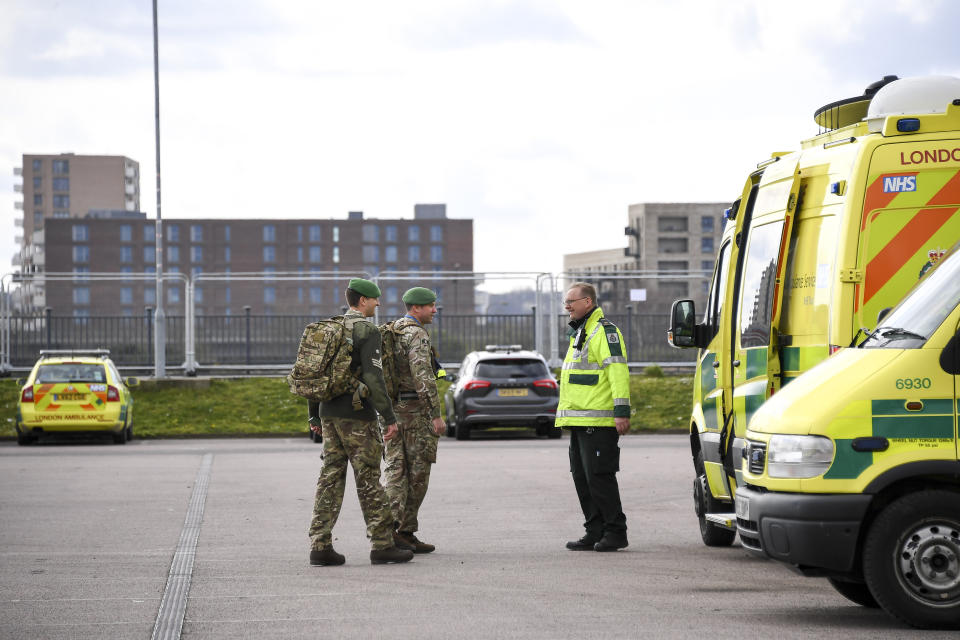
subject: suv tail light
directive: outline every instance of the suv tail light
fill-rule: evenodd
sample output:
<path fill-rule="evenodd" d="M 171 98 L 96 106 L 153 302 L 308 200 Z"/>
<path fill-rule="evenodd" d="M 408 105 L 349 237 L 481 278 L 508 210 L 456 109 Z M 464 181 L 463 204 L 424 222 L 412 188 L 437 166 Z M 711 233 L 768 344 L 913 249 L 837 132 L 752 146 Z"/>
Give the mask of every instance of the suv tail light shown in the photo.
<path fill-rule="evenodd" d="M 490 387 L 490 382 L 485 380 L 471 380 L 464 385 L 464 390 L 470 390 Z"/>
<path fill-rule="evenodd" d="M 107 393 L 107 401 L 119 401 L 120 399 L 118 389 L 112 386 L 108 386 Z"/>
<path fill-rule="evenodd" d="M 534 387 L 537 387 L 551 389 L 557 389 L 558 387 L 557 383 L 552 379 L 546 378 L 548 379 L 542 379 L 536 380 L 532 383 Z"/>
<path fill-rule="evenodd" d="M 30 385 L 22 391 L 20 401 L 26 403 L 32 403 L 34 400 L 34 396 L 33 385 Z"/>

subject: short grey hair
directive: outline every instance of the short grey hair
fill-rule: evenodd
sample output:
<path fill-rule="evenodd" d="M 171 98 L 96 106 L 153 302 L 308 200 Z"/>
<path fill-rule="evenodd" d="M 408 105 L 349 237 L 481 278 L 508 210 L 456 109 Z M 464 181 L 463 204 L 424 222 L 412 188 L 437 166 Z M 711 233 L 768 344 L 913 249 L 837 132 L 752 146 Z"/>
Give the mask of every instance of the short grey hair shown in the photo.
<path fill-rule="evenodd" d="M 595 305 L 597 304 L 597 297 L 596 288 L 591 284 L 584 282 L 575 282 L 568 287 L 568 291 L 576 288 L 580 291 L 581 295 L 590 298 L 591 302 Z"/>

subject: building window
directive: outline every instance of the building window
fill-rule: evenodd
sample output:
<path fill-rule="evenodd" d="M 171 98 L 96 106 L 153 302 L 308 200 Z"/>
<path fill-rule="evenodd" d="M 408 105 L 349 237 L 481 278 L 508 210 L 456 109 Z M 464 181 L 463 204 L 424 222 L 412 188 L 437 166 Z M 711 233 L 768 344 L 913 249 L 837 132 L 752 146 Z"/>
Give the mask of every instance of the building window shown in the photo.
<path fill-rule="evenodd" d="M 397 262 L 397 255 L 398 257 L 397 247 L 394 245 L 389 245 L 385 247 L 385 251 L 384 258 L 386 262 L 394 263 Z"/>
<path fill-rule="evenodd" d="M 308 230 L 308 237 L 310 242 L 321 242 L 321 229 L 320 225 L 311 225 Z"/>
<path fill-rule="evenodd" d="M 224 260 L 227 264 L 231 262 L 231 248 L 230 246 L 226 246 L 225 248 L 224 246 Z"/>
<path fill-rule="evenodd" d="M 688 221 L 687 217 L 677 216 L 662 216 L 657 219 L 657 230 L 660 232 L 688 232 Z"/>
<path fill-rule="evenodd" d="M 132 229 L 131 225 L 120 225 L 120 242 L 132 242 Z"/>
<path fill-rule="evenodd" d="M 335 263 L 339 263 L 340 259 L 339 247 L 335 245 L 332 249 L 332 262 Z"/>
<path fill-rule="evenodd" d="M 34 229 L 38 229 L 43 227 L 43 214 L 39 211 L 35 211 L 33 215 L 33 219 Z"/>
<path fill-rule="evenodd" d="M 658 271 L 682 271 L 684 272 L 688 270 L 688 261 L 658 261 L 657 266 Z"/>
<path fill-rule="evenodd" d="M 155 246 L 149 245 L 143 246 L 143 262 L 150 264 L 156 262 L 156 257 Z"/>
<path fill-rule="evenodd" d="M 203 227 L 200 225 L 191 225 L 190 232 L 190 236 L 191 242 L 203 242 Z"/>
<path fill-rule="evenodd" d="M 179 246 L 172 245 L 167 247 L 167 261 L 172 263 L 173 262 L 179 262 Z"/>
<path fill-rule="evenodd" d="M 303 226 L 301 225 L 297 225 L 296 228 L 296 234 L 297 242 L 302 242 L 303 240 Z"/>
<path fill-rule="evenodd" d="M 263 263 L 271 263 L 275 262 L 275 246 L 263 246 Z"/>
<path fill-rule="evenodd" d="M 661 281 L 658 286 L 659 292 L 664 295 L 665 298 L 670 299 L 688 298 L 688 282 L 673 282 Z"/>
<path fill-rule="evenodd" d="M 687 238 L 680 238 L 660 237 L 658 240 L 658 253 L 688 253 L 688 242 Z"/>
<path fill-rule="evenodd" d="M 397 225 L 387 225 L 385 228 L 385 242 L 397 242 Z"/>
<path fill-rule="evenodd" d="M 33 159 L 32 161 L 32 165 L 33 171 L 37 172 L 41 170 L 42 166 L 42 160 L 40 159 Z"/>
<path fill-rule="evenodd" d="M 418 225 L 411 225 L 408 229 L 408 242 L 420 242 L 420 230 Z"/>
<path fill-rule="evenodd" d="M 265 275 L 264 280 L 271 281 L 275 279 L 273 274 L 275 273 L 275 267 L 264 267 L 263 271 Z"/>
<path fill-rule="evenodd" d="M 52 217 L 56 219 L 63 219 L 71 217 L 68 211 L 53 211 Z"/>
<path fill-rule="evenodd" d="M 394 286 L 386 287 L 386 301 L 392 303 L 396 303 L 398 300 L 398 288 Z"/>
<path fill-rule="evenodd" d="M 296 260 L 299 264 L 303 262 L 303 247 L 299 246 L 296 249 Z"/>
<path fill-rule="evenodd" d="M 269 242 L 271 243 L 276 241 L 275 225 L 269 224 L 271 225 L 264 225 L 262 234 L 263 238 L 263 242 Z"/>
<path fill-rule="evenodd" d="M 78 305 L 90 305 L 90 289 L 87 287 L 73 287 L 72 292 L 72 296 L 73 304 Z"/>
<path fill-rule="evenodd" d="M 713 237 L 701 237 L 701 253 L 714 253 L 714 241 Z"/>
<path fill-rule="evenodd" d="M 152 284 L 144 287 L 144 305 L 156 305 L 156 288 Z"/>
<path fill-rule="evenodd" d="M 408 262 L 414 263 L 420 261 L 420 246 L 408 246 Z"/>
<path fill-rule="evenodd" d="M 133 267 L 129 266 L 125 266 L 121 267 L 120 271 L 125 274 L 132 274 L 133 272 Z M 128 282 L 132 280 L 133 279 L 128 278 L 124 278 L 123 280 L 124 282 Z"/>
<path fill-rule="evenodd" d="M 364 242 L 379 242 L 379 227 L 373 224 L 364 224 L 362 227 L 362 238 Z"/>
<path fill-rule="evenodd" d="M 336 243 L 337 242 L 339 242 L 340 238 L 340 229 L 338 225 L 334 225 L 332 228 L 332 241 Z"/>
<path fill-rule="evenodd" d="M 69 162 L 66 160 L 52 160 L 52 173 L 55 175 L 67 175 L 69 172 Z"/>
<path fill-rule="evenodd" d="M 705 261 L 701 261 L 701 270 L 711 272 L 713 271 L 713 265 L 714 265 L 713 261 L 709 261 L 703 260 Z"/>
<path fill-rule="evenodd" d="M 431 245 L 431 262 L 438 263 L 443 261 L 443 247 L 439 245 Z"/>
<path fill-rule="evenodd" d="M 714 230 L 714 218 L 711 216 L 703 216 L 701 219 L 701 231 L 705 233 L 712 233 Z"/>
<path fill-rule="evenodd" d="M 34 194 L 33 199 L 33 204 L 36 206 L 42 206 L 42 195 L 40 194 Z"/>
<path fill-rule="evenodd" d="M 129 305 L 133 303 L 133 291 L 132 287 L 120 287 L 119 292 L 120 303 Z"/>
<path fill-rule="evenodd" d="M 225 225 L 224 228 L 224 241 L 228 243 L 231 242 L 231 226 L 229 225 Z"/>
<path fill-rule="evenodd" d="M 167 287 L 167 302 L 171 304 L 180 303 L 180 291 L 178 287 L 174 286 Z"/>
<path fill-rule="evenodd" d="M 69 201 L 70 203 L 69 195 L 59 194 L 53 194 L 53 207 L 60 209 L 68 209 L 70 206 Z"/>
<path fill-rule="evenodd" d="M 264 304 L 274 304 L 276 301 L 276 291 L 275 287 L 269 286 L 263 288 L 263 300 Z"/>
<path fill-rule="evenodd" d="M 54 191 L 69 191 L 69 178 L 63 177 L 58 177 L 52 179 L 52 186 Z"/>
<path fill-rule="evenodd" d="M 194 287 L 194 299 L 195 303 L 203 303 L 203 291 L 201 287 Z"/>
<path fill-rule="evenodd" d="M 180 270 L 178 266 L 177 266 L 172 265 L 168 267 L 167 272 L 173 274 L 180 273 Z"/>
<path fill-rule="evenodd" d="M 76 274 L 73 280 L 76 282 L 89 281 L 89 277 L 84 275 L 89 273 L 90 271 L 89 267 L 83 266 L 78 267 L 73 267 L 73 273 Z"/>
<path fill-rule="evenodd" d="M 194 266 L 195 267 L 191 267 L 191 278 L 195 279 L 198 275 L 202 273 L 203 271 L 202 267 Z"/>
<path fill-rule="evenodd" d="M 155 242 L 156 238 L 156 229 L 155 224 L 150 224 L 143 227 L 143 238 L 144 242 Z"/>
<path fill-rule="evenodd" d="M 443 230 L 442 226 L 438 225 L 432 225 L 430 228 L 430 242 L 443 242 Z"/>
<path fill-rule="evenodd" d="M 77 245 L 73 247 L 73 262 L 78 263 L 89 263 L 89 247 L 84 245 Z"/>
<path fill-rule="evenodd" d="M 133 260 L 133 246 L 121 246 L 120 251 L 120 263 L 131 263 Z"/>
<path fill-rule="evenodd" d="M 362 248 L 362 256 L 363 262 L 368 263 L 375 263 L 379 261 L 379 250 L 378 246 L 374 245 L 364 245 Z"/>
<path fill-rule="evenodd" d="M 203 250 L 202 246 L 191 246 L 191 262 L 197 263 L 203 261 Z"/>
<path fill-rule="evenodd" d="M 180 237 L 179 232 L 180 228 L 178 224 L 171 224 L 167 226 L 167 234 L 166 238 L 168 242 L 179 242 Z"/>
<path fill-rule="evenodd" d="M 318 304 L 322 302 L 322 287 L 310 287 L 309 292 L 310 302 L 314 304 Z"/>
<path fill-rule="evenodd" d="M 89 241 L 89 229 L 87 225 L 74 224 L 76 225 L 72 225 L 72 240 L 75 242 L 84 242 Z"/>
<path fill-rule="evenodd" d="M 38 176 L 34 176 L 36 177 L 33 177 L 33 187 L 35 191 L 40 190 L 42 187 L 42 178 Z"/>
<path fill-rule="evenodd" d="M 321 251 L 321 247 L 317 246 L 309 246 L 309 261 L 312 263 L 317 263 L 321 262 L 322 256 Z"/>

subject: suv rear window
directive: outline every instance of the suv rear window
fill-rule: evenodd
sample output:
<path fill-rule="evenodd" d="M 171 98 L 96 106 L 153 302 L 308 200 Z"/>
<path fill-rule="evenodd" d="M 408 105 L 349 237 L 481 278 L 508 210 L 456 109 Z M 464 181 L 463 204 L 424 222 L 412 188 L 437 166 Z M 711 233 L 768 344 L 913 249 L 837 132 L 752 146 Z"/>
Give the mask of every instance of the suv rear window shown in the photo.
<path fill-rule="evenodd" d="M 41 365 L 38 370 L 35 382 L 39 384 L 73 382 L 106 382 L 106 377 L 103 365 L 97 364 L 87 364 L 78 363 L 74 364 L 55 364 Z"/>
<path fill-rule="evenodd" d="M 494 359 L 484 360 L 478 363 L 475 376 L 482 378 L 519 378 L 523 377 L 540 378 L 547 377 L 548 373 L 545 364 L 541 361 L 533 359 L 522 359 L 513 358 L 509 359 Z"/>

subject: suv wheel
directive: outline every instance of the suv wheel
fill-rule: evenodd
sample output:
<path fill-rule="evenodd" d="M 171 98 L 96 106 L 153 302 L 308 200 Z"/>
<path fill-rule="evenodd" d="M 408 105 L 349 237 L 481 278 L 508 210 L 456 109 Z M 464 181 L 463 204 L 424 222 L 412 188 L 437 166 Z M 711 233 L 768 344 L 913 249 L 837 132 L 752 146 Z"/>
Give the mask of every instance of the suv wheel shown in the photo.
<path fill-rule="evenodd" d="M 456 424 L 454 428 L 455 432 L 455 436 L 457 440 L 470 440 L 470 428 L 465 424 Z"/>

